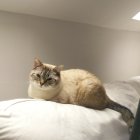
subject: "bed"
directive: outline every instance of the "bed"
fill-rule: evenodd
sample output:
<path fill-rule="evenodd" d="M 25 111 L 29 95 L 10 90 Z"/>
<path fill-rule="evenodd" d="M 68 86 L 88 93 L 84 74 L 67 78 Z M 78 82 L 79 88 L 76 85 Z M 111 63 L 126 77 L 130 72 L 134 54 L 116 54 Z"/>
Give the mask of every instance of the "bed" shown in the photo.
<path fill-rule="evenodd" d="M 49 101 L 33 99 L 13 99 L 0 102 L 0 140 L 129 140 L 129 134 L 127 126 L 123 120 L 122 120 L 121 116 L 118 112 L 108 109 L 102 110 L 104 111 L 95 110 L 79 106 L 67 104 L 61 104 Z M 137 109 L 138 103 L 140 96 L 140 77 L 134 77 L 129 80 L 125 81 L 118 81 L 110 83 L 104 85 L 109 96 L 112 99 L 127 107 L 135 114 Z"/>

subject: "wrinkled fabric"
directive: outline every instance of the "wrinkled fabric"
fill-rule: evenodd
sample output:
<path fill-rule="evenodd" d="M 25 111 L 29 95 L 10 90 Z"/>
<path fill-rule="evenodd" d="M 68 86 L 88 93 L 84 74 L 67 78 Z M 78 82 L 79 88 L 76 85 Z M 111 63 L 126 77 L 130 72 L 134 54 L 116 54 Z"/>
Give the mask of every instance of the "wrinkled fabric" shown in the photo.
<path fill-rule="evenodd" d="M 15 100 L 0 101 L 0 140 L 128 140 L 129 136 L 128 127 L 122 119 L 121 114 L 117 112 L 110 109 L 106 109 L 101 111 L 97 110 L 90 109 L 83 107 L 74 105 L 66 104 L 61 104 L 49 101 L 40 100 L 34 99 L 13 99 Z M 108 96 L 112 99 L 127 107 L 135 114 L 137 107 L 140 94 L 139 93 L 138 84 L 140 85 L 138 78 L 137 80 L 133 79 L 132 80 L 116 82 L 105 84 L 105 86 Z"/>

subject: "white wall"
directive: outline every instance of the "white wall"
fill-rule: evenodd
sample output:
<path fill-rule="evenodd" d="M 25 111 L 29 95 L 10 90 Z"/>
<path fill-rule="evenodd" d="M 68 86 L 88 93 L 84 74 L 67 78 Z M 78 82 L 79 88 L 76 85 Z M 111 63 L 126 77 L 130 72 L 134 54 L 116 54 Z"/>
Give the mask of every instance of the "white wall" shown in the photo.
<path fill-rule="evenodd" d="M 117 80 L 124 80 L 136 75 L 140 75 L 140 33 L 134 32 L 123 31 L 100 28 L 84 24 L 74 23 L 70 22 L 66 22 L 33 16 L 29 16 L 25 15 L 15 14 L 4 12 L 0 12 L 0 79 L 0 100 L 27 97 L 28 77 L 29 72 L 32 66 L 33 60 L 36 57 L 40 57 L 43 61 L 54 64 L 64 64 L 66 68 L 81 68 L 86 69 L 94 73 L 104 82 L 112 81 Z"/>

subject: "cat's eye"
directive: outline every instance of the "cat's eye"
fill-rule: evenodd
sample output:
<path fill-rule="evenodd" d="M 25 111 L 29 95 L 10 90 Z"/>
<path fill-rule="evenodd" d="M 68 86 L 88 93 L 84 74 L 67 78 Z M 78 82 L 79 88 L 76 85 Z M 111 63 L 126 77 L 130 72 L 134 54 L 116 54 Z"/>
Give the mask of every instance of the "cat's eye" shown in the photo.
<path fill-rule="evenodd" d="M 49 81 L 53 79 L 51 78 L 46 79 Z"/>
<path fill-rule="evenodd" d="M 40 75 L 38 74 L 35 75 L 39 78 L 40 78 Z"/>

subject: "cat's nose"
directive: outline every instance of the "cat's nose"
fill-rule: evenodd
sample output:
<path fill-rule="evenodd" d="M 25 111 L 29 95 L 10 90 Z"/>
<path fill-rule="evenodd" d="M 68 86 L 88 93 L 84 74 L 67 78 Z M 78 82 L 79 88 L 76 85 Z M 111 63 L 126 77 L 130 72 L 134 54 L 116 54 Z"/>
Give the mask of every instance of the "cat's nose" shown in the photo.
<path fill-rule="evenodd" d="M 44 84 L 44 80 L 41 80 L 40 83 L 41 88 Z"/>
<path fill-rule="evenodd" d="M 42 87 L 44 83 L 40 82 L 40 86 Z"/>

